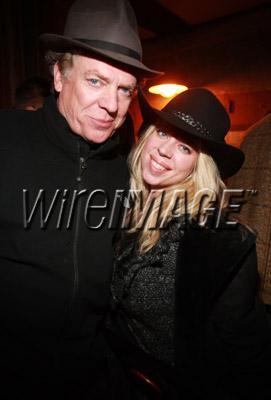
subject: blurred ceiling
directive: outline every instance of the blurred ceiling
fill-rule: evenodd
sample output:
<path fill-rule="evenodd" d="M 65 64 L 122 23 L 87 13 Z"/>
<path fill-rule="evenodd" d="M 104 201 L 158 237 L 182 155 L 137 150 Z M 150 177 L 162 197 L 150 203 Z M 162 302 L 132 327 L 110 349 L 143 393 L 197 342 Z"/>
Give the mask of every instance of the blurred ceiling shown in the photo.
<path fill-rule="evenodd" d="M 140 35 L 142 40 L 154 38 L 161 36 L 188 32 L 198 25 L 229 17 L 237 14 L 250 12 L 252 8 L 258 8 L 271 2 L 267 0 L 179 0 L 145 0 L 144 2 L 136 0 L 130 0 L 137 16 Z"/>

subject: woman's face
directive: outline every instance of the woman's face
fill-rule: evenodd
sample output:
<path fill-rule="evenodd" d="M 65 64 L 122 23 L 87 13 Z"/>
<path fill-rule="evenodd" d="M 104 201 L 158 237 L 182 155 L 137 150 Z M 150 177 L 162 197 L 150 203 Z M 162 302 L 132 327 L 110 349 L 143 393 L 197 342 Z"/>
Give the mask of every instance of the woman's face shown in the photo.
<path fill-rule="evenodd" d="M 175 133 L 170 128 L 156 127 L 155 131 L 152 133 L 146 141 L 141 154 L 142 174 L 144 182 L 148 185 L 150 189 L 163 189 L 182 182 L 188 177 L 195 167 L 198 155 L 198 147 L 195 143 L 189 142 L 180 135 Z"/>

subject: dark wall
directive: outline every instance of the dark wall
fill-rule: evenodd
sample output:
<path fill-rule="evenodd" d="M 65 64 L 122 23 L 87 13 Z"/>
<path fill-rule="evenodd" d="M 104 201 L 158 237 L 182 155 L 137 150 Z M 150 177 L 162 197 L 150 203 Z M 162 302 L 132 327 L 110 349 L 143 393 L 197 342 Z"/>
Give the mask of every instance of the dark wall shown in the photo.
<path fill-rule="evenodd" d="M 231 113 L 235 130 L 244 130 L 258 119 L 271 110 L 271 6 L 267 4 L 258 9 L 198 26 L 186 33 L 175 35 L 164 35 L 158 39 L 145 41 L 143 45 L 145 63 L 157 69 L 167 71 L 164 80 L 176 79 L 190 87 L 202 85 L 210 88 L 223 98 L 225 105 Z M 42 33 L 47 32 L 62 33 L 68 9 L 74 0 L 0 0 L 0 49 L 1 53 L 0 70 L 0 107 L 9 107 L 13 105 L 15 88 L 26 78 L 34 75 L 49 76 L 44 60 L 44 53 L 39 49 L 38 36 Z"/>
<path fill-rule="evenodd" d="M 9 107 L 13 105 L 15 88 L 27 78 L 32 76 L 39 75 L 44 77 L 48 77 L 48 72 L 43 60 L 44 56 L 40 48 L 38 40 L 39 35 L 45 32 L 62 33 L 68 8 L 73 0 L 48 0 L 44 1 L 34 0 L 0 0 L 0 52 L 1 56 L 0 67 L 0 107 Z"/>
<path fill-rule="evenodd" d="M 199 25 L 189 32 L 181 35 L 167 36 L 159 40 L 154 39 L 144 42 L 144 51 L 145 61 L 149 64 L 167 73 L 162 77 L 154 83 L 161 83 L 172 80 L 177 81 L 189 87 L 204 86 L 214 91 L 222 100 L 231 117 L 233 130 L 240 131 L 244 130 L 263 117 L 271 110 L 271 4 L 267 4 L 243 13 L 228 17 L 206 24 Z M 154 102 L 159 100 L 153 98 Z"/>

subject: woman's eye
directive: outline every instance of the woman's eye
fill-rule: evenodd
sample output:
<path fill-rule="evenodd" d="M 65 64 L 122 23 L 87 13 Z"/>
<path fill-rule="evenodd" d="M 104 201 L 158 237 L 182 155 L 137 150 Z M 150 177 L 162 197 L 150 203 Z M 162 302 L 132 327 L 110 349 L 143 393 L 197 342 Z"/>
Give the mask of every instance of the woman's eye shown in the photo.
<path fill-rule="evenodd" d="M 168 134 L 167 136 L 167 133 L 160 129 L 159 130 L 158 128 L 157 133 L 160 138 L 167 138 Z"/>
<path fill-rule="evenodd" d="M 179 146 L 178 146 L 180 151 L 185 154 L 191 154 L 191 149 L 187 146 L 183 144 L 179 144 Z"/>

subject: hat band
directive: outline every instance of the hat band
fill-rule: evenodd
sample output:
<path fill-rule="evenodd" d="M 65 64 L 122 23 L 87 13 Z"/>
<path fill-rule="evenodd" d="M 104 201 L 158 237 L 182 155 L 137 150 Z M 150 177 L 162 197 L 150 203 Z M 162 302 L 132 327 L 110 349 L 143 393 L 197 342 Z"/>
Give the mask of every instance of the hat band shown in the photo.
<path fill-rule="evenodd" d="M 103 41 L 99 40 L 90 40 L 78 38 L 74 38 L 74 39 L 82 42 L 87 44 L 91 46 L 97 47 L 97 48 L 111 51 L 125 55 L 135 59 L 141 62 L 141 58 L 140 54 L 133 50 L 124 46 L 110 42 Z"/>
<path fill-rule="evenodd" d="M 187 123 L 189 125 L 196 129 L 199 133 L 205 136 L 212 136 L 212 133 L 201 123 L 195 119 L 189 114 L 175 110 L 172 110 L 171 113 L 176 116 L 180 119 Z"/>

